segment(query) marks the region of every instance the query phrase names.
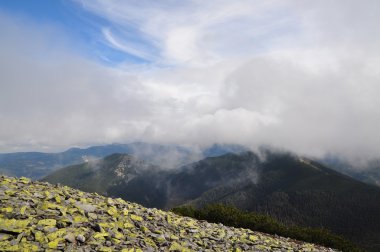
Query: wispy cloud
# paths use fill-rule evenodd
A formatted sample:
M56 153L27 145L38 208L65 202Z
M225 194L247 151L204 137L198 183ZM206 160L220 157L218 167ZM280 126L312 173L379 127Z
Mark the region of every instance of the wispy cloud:
M114 48L122 51L125 53L132 55L141 59L152 61L154 60L153 55L149 54L148 50L149 49L145 47L134 42L128 41L121 42L118 38L115 37L110 28L102 28L102 33L104 37L110 46Z
M162 62L170 64L196 64L213 63L230 56L258 52L272 43L274 39L295 33L297 29L292 10L287 6L278 1L185 1L176 2L172 1L165 2L137 1L90 1L82 0L84 8L111 21L114 25L126 30L132 29L136 30L135 37L144 36L150 41L155 41L150 45L157 50L157 56ZM109 33L104 33L105 39L124 51L125 47L113 41ZM259 41L265 38L265 44Z

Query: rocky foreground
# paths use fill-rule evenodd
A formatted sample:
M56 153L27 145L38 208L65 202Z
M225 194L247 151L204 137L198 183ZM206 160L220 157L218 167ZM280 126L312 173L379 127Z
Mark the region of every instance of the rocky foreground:
M32 182L26 178L15 178L0 176L0 251L334 251L334 250L307 243L276 236L269 235L245 229L228 227L218 224L213 224L181 216L155 209L150 209L119 199L106 198L95 193L87 193L67 187L40 182Z

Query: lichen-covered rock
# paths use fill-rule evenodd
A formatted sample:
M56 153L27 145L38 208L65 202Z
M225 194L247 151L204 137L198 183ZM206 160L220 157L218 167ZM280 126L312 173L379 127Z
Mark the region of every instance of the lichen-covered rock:
M126 202L121 199L113 199L79 191L65 186L56 186L41 182L33 182L26 178L15 178L0 176L0 251L67 251L152 251L334 251L330 249L281 237L276 237L245 229L239 229L178 216L172 213L154 209L148 209L134 203Z

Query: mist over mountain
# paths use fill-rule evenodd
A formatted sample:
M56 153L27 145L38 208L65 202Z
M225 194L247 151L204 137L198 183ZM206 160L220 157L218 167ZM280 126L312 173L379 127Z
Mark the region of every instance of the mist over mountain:
M360 182L326 167L315 161L285 152L272 152L267 150L257 154L250 152L246 152L239 154L227 154L216 157L210 157L194 163L183 166L177 169L166 169L151 165L125 154L114 154L94 163L90 162L61 169L44 178L44 180L53 183L61 183L84 190L122 198L140 203L146 206L166 209L182 205L190 205L200 208L213 203L221 203L235 206L244 210L267 214L288 225L299 225L315 227L325 227L354 241L358 244L375 252L380 234L380 188Z
M59 183L90 192L96 192L107 196L127 198L124 195L128 195L129 200L140 203L148 207L164 207L166 198L165 190L161 185L164 180L165 172L159 167L138 159L127 154L113 154L103 159L92 161L77 165L67 167L54 172L43 179L52 183Z
M125 144L114 144L99 146L93 146L86 148L71 148L66 151L58 153L26 152L6 153L0 154L0 173L13 176L24 176L36 179L44 177L53 171L66 166L103 158L114 153L124 153L131 154L138 158L154 164L159 165L167 169L172 169L185 164L200 160L205 157L216 156L231 152L239 152L247 150L247 148L239 145L225 144L214 144L208 147L201 148L188 146L155 144L140 142Z
M380 187L380 160L378 159L365 160L360 163L356 162L352 163L352 160L348 160L338 156L328 155L322 159L318 159L320 162L330 167L335 170L354 178L363 182L375 185Z
M54 153L30 152L0 153L0 173L11 176L15 176L19 177L24 176L34 179L42 178L52 172L63 167L102 158L115 153L123 153L130 154L138 158L159 166L166 169L175 169L182 165L188 164L202 159L206 157L214 157L229 153L240 153L250 149L241 145L231 144L214 144L203 148L191 146L156 144L144 142L134 142L127 144L116 144L93 146L85 148L71 148L63 152ZM338 155L328 155L323 158L317 158L309 157L333 169L363 182L379 186L380 184L380 162L377 160L362 160L361 164L344 158ZM273 149L268 147L260 147L259 149Z

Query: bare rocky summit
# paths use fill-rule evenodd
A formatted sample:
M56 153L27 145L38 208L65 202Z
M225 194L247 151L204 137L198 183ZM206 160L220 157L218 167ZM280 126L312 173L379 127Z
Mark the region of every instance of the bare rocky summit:
M0 176L0 251L335 251L331 249L282 237L269 235L245 229L229 227L219 224L213 224L155 209L149 209L137 204L118 199L107 198L94 193L87 193L64 186L54 185L44 182L33 182L26 178L17 179L12 177Z

